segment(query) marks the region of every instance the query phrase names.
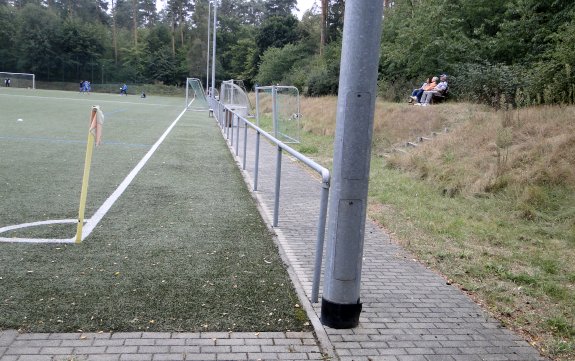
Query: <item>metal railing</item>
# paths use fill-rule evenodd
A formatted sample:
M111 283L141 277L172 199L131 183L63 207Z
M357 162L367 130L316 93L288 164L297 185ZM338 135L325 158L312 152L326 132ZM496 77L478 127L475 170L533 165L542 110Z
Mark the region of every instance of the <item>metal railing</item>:
M211 109L224 135L229 142L237 157L240 157L239 149L240 143L240 129L243 129L243 139L242 170L246 170L247 155L248 131L250 127L256 134L253 186L253 191L258 191L258 183L260 142L262 136L277 147L274 198L273 227L277 227L279 223L279 208L281 184L281 176L282 154L285 151L316 172L321 176L321 191L316 243L316 249L311 298L312 303L318 302L319 285L320 281L325 234L328 201L330 185L330 174L329 170L292 148L277 139L239 114L234 110L210 97Z

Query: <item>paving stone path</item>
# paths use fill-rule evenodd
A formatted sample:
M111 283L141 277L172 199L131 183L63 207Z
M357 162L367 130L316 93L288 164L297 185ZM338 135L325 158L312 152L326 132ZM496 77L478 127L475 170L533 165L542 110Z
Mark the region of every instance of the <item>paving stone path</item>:
M240 333L215 332L207 333L72 333L20 334L13 330L0 331L0 361L28 361L163 360L274 360L413 361L546 360L525 341L502 326L459 290L447 284L443 278L423 266L390 240L388 235L369 221L366 225L361 292L363 307L359 326L353 329L339 330L323 327L319 321L320 306L310 302L321 183L318 177L283 153L279 224L275 229L280 250L316 332ZM265 220L270 224L272 220L275 177L276 147L262 140L257 191L253 195L258 201ZM245 177L249 188L253 187L255 148L255 134L250 131L248 136ZM240 134L238 165L243 167L243 129ZM229 148L235 153L235 144Z

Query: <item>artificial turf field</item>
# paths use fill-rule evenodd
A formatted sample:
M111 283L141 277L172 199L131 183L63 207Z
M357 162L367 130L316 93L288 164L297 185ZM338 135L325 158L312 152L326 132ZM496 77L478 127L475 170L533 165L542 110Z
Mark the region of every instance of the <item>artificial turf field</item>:
M0 328L39 332L114 331L296 331L305 329L306 315L296 305L298 301L271 234L263 222L214 120L205 112L188 111L184 113L163 142L89 236L80 244L0 243ZM0 97L0 228L22 223L77 218L90 110L92 105L100 105L105 115L102 145L94 151L86 211L87 219L100 207L184 109L184 98L120 96L105 94L82 95L78 93L20 89L1 89ZM0 234L3 238L69 238L75 235L76 224L55 224L17 229Z

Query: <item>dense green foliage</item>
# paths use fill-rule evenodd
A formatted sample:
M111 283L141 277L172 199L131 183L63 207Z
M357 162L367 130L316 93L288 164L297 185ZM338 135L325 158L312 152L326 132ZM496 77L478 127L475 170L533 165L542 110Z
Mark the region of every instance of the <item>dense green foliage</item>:
M495 106L511 104L518 105L548 103L574 103L574 78L571 70L575 64L575 49L572 45L575 38L575 2L565 0L397 0L393 7L386 9L381 54L381 82L383 92L388 98L402 99L409 89L429 75L446 72L452 76L452 93L466 100L485 102Z
M428 76L446 72L450 75L451 95L456 98L501 106L552 103L573 103L575 99L575 76L572 70L575 65L575 3L570 0L397 0L387 2L384 14L379 83L381 96L389 100L401 100ZM205 78L208 52L208 20L213 21L208 8L208 0L168 0L166 8L157 13L152 0L79 1L65 2L58 0L0 1L0 71L34 72L40 80L75 81L88 78L94 83L109 83L115 81L181 83L186 76ZM220 0L217 12L216 75L218 79L242 79L249 85L279 83L296 85L308 95L336 94L338 86L339 64L345 0L329 0L324 31L325 44L320 44L322 15L317 7L307 12L300 21L292 14L297 0Z
M0 71L35 73L38 80L76 82L84 78L95 83L128 82L161 82L167 84L181 84L186 76L205 78L208 50L208 22L213 20L213 9L208 10L208 0L168 0L164 9L158 11L154 0L71 1L53 0L0 0ZM296 0L220 0L217 11L217 75L219 79L240 78L252 79L256 75L260 57L270 46L279 47L299 41L298 21L291 13L296 5Z

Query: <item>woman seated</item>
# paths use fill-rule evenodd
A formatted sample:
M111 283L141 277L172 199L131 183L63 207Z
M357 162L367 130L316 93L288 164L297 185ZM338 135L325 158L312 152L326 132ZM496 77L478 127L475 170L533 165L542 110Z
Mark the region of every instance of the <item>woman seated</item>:
M433 89L437 84L438 77L429 77L425 83L419 88L414 90L412 93L408 102L410 103L417 102L415 103L420 103L422 95L423 95L424 91L427 91Z

